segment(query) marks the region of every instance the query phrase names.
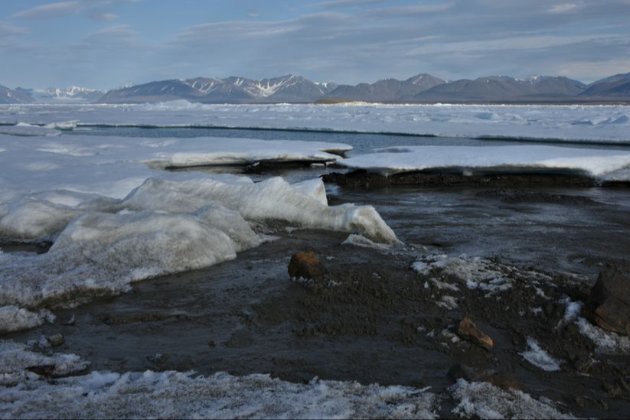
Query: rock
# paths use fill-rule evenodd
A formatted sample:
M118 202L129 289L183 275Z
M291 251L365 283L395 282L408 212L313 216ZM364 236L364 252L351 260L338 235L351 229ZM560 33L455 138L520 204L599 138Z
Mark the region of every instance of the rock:
M460 337L473 343L478 345L483 348L487 350L491 350L494 345L493 339L489 336L483 332L474 324L470 318L465 317L460 321L457 332Z
M316 254L312 251L301 251L303 252L298 252L292 256L288 268L288 273L291 278L318 279L323 277L325 273L325 269Z
M55 334L47 337L48 342L52 347L56 347L64 344L65 340L63 335L59 333Z
M621 334L630 336L630 264L609 264L601 271L596 283L593 287L589 297L590 315L591 319L595 324L604 329Z

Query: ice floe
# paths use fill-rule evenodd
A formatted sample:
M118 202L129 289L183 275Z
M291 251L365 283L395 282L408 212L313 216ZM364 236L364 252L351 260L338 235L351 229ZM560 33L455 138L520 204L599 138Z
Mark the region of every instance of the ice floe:
M33 351L23 344L17 343L10 341L0 340L0 386L15 386L19 384L26 384L30 381L39 379L40 375L36 373L37 368L41 368L46 376L60 377L84 371L90 364L89 362L82 360L79 356L72 354L55 353L51 355L46 355ZM0 405L9 404L12 402L5 389L0 395ZM8 413L3 408L0 413ZM4 419L5 414L0 414Z
M521 145L519 146L489 146L485 147L465 146L417 146L391 147L375 153L360 155L344 160L341 164L350 168L370 170L388 174L434 169L457 169L463 174L470 174L472 170L494 170L502 172L524 170L543 172L551 170L564 170L582 173L589 176L601 178L609 177L618 179L620 175L616 172L627 170L630 166L630 151L603 149L591 149L536 145Z

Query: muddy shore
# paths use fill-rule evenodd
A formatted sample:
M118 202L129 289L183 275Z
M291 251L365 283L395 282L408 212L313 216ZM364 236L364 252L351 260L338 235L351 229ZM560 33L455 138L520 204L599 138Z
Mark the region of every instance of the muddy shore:
M276 240L238 255L238 259L202 270L159 278L136 284L129 294L99 300L76 308L55 310L57 321L35 329L2 337L22 342L59 333L66 339L55 351L75 353L92 362L92 369L120 371L163 370L194 370L206 375L220 370L239 375L262 371L293 382L307 382L314 377L372 383L409 385L441 392L458 378L489 382L504 388L513 388L558 402L563 410L577 416L626 417L630 409L630 356L603 354L572 320L566 321L567 302L584 302L604 265L627 262L630 249L630 199L626 190L604 189L583 179L537 184L531 177L489 182L487 175L470 184L443 175L426 177L424 183L405 182L395 186L365 178L351 184L328 177L331 204L350 202L373 204L405 244L386 250L342 244L348 234L275 227ZM286 268L294 251L312 249L321 259L327 272L323 279L305 282L290 279ZM430 264L444 254L454 258L481 278L499 277L509 286L497 291L470 287L458 274ZM458 336L458 322L466 316L495 341L491 351ZM522 354L528 350L528 339L533 339L559 363L559 371L545 371L526 360ZM447 417L455 402L445 400L440 413ZM411 269L419 260L429 268L425 271ZM366 182L378 190L363 191Z

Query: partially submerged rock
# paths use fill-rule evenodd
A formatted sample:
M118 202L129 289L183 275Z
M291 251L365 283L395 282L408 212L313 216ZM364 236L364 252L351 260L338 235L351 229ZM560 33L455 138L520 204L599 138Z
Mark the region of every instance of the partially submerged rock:
M488 351L492 349L494 345L493 339L478 328L470 318L465 317L460 321L457 332L460 337L480 346Z
M600 327L606 330L630 336L630 264L609 264L601 272L596 283L592 288L590 297L591 315L592 321Z
M318 279L322 278L325 273L325 268L314 251L302 251L292 255L288 268L288 273L291 278Z

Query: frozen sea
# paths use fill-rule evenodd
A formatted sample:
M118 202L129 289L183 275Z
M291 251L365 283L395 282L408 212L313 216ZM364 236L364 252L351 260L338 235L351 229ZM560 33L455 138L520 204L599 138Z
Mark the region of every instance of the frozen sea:
M499 274L524 269L542 271L535 279L551 285L557 277L585 285L593 282L604 263L626 261L630 248L630 194L627 187L603 188L605 182L630 182L630 106L419 105L204 105L178 101L160 104L130 105L1 105L0 110L0 332L1 377L0 410L8 417L58 416L62 412L89 416L314 417L432 417L445 415L562 417L576 411L551 390L546 399L545 377L540 373L523 375L524 391L503 391L489 383L462 380L446 385L442 366L451 360L434 349L425 354L396 348L389 357L373 356L391 344L386 339L372 343L363 337L354 344L344 344L353 334L335 340L283 342L292 330L271 328L264 344L247 330L257 326L255 308L291 286L285 270L292 250L318 248L331 266L338 260L367 266L391 259L394 265L421 267L419 275L461 276L469 287L493 297L514 287ZM320 175L361 169L388 176L417 171L456 171L464 176L478 172L551 174L560 173L591 180L583 186L550 185L509 188L391 186L367 190L322 183ZM515 360L553 361L554 370L561 370L561 356L548 354L535 338L528 336ZM67 377L51 385L31 365L49 365ZM458 311L459 286L450 286L439 310ZM621 355L630 348L627 342L598 330L590 335L610 342ZM41 336L63 330L67 342L54 353ZM133 318L138 312L141 329L111 320ZM414 373L399 364L403 356L422 367ZM556 375L560 390L568 382L565 371ZM578 319L583 331L596 331L583 317ZM94 315L109 312L106 322ZM276 372L279 359L287 366ZM158 324L176 318L177 324ZM379 367L366 372L368 363Z

